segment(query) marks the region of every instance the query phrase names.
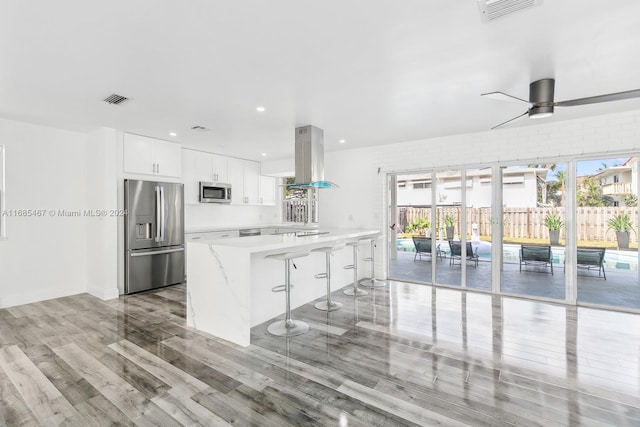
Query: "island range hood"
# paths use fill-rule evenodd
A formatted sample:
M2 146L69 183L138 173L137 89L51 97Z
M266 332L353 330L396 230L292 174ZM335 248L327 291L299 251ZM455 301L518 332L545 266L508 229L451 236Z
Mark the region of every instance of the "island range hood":
M339 187L335 184L324 180L324 153L323 130L311 125L306 126L295 128L295 183L288 185L288 187L301 188L328 188Z

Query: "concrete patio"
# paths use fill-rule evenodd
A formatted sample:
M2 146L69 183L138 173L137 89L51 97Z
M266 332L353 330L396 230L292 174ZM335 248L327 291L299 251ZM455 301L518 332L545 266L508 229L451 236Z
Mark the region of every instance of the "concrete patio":
M578 269L578 302L620 307L640 309L640 284L638 280L638 272L634 270L613 268L607 267L606 272L607 280L598 276L598 270ZM550 274L550 268L526 266L521 273L518 262L505 262L502 274L502 292L506 293L565 300L565 274L562 263L553 263L554 275ZM414 253L398 251L397 258L389 261L389 278L424 284L431 284L432 272L432 262L428 255L414 261ZM473 262L468 262L466 272L466 286L470 288L491 290L491 260L481 258L477 268L473 268ZM437 284L461 286L461 268L459 264L451 265L449 258L445 255L442 260L438 259L436 270L436 280Z

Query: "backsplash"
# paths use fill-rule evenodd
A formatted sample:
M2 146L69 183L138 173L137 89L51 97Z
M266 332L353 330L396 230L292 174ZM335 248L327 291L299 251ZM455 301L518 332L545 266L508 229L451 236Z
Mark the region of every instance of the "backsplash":
M237 225L271 224L281 222L281 216L278 206L255 206L233 205L205 204L185 204L185 229L200 227L214 226Z

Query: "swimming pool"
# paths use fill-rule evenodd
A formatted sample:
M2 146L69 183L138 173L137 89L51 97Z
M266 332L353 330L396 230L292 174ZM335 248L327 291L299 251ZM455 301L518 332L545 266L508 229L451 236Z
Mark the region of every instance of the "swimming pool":
M636 252L630 252L613 250L608 249L605 253L605 267L628 270L638 270L638 258ZM520 245L516 244L503 244L503 258L505 263L519 263L519 253ZM491 243L483 241L475 242L474 240L471 245L478 251L478 255L481 261L490 261L491 257ZM415 253L415 248L412 239L397 239L396 245L398 251ZM553 264L564 264L564 247L554 247L552 251ZM450 252L447 241L436 241L440 246L441 251L448 256Z

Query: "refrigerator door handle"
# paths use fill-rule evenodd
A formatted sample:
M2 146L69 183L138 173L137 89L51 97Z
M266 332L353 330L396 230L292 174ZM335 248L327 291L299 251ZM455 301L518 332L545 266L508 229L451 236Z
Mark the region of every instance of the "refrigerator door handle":
M178 252L183 252L185 248L181 247L180 248L170 249L157 251L135 252L131 253L130 256L133 257L149 256L154 255L166 254Z
M160 186L161 206L161 241L165 241L166 219L166 207L165 198L164 187Z
M161 213L161 204L160 187L156 185L155 190L155 205L156 210L155 215L155 219L156 231L154 240L157 242L161 242L162 240L161 236L162 232Z

